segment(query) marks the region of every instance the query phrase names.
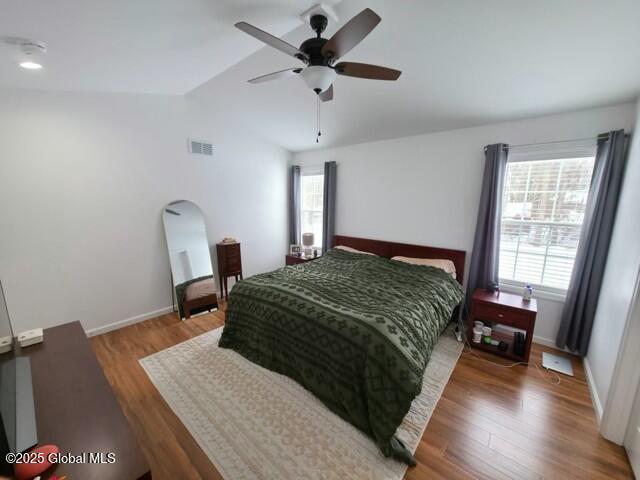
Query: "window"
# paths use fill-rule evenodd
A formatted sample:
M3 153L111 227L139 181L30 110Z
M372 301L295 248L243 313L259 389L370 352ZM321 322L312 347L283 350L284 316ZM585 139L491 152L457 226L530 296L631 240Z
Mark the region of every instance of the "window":
M301 179L301 220L300 225L301 227L300 238L302 238L302 233L313 232L315 246L322 247L323 221L323 203L324 175L316 173L308 173L302 172Z
M507 168L503 195L499 263L499 274L501 282L521 285L528 283L542 290L554 293L566 293L570 279L580 236L595 157L586 155L579 157L519 161L510 159Z

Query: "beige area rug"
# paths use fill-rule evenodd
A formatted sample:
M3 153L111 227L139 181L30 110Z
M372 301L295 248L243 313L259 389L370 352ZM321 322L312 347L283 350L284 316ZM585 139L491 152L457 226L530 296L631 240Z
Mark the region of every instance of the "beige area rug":
M289 378L257 366L231 350L217 347L222 328L214 330L140 360L141 364L160 393L225 479L233 480L266 479L270 480L333 479L399 480L404 476L407 466L383 456L371 439L331 412L309 392ZM414 452L462 350L462 344L456 341L451 330L447 330L437 344L425 372L422 393L416 398L396 435Z

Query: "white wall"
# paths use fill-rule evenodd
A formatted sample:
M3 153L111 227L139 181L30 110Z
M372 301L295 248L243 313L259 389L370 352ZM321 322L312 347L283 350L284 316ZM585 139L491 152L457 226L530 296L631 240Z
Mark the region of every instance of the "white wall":
M161 218L162 209L171 200L186 199L197 203L205 214L209 240L212 245L226 236L234 236L242 242L243 266L246 275L282 266L286 243L286 178L289 153L281 148L259 140L215 115L215 104L209 103L211 111L204 110L194 98L145 95L54 93L1 90L0 99L0 272L10 312L17 331L37 326L45 327L80 319L85 329L100 329L112 323L160 312L171 304L169 263ZM213 141L214 158L187 155L187 136Z
M467 250L467 271L473 242L484 161L483 147L490 143L505 142L513 145L587 138L614 129L631 129L635 120L635 104L622 105L530 119L331 149L308 151L294 154L292 161L297 164L306 165L332 160L338 161L336 231L339 234ZM538 341L554 344L563 303L552 300L539 299L539 311L535 333Z
M636 284L640 269L640 180L640 135L633 136L626 167L625 176L609 251L603 283L598 303L588 354L585 360L591 375L597 399L602 409L606 405L613 373L615 368L623 333L632 309ZM640 100L637 109L637 124L640 124Z

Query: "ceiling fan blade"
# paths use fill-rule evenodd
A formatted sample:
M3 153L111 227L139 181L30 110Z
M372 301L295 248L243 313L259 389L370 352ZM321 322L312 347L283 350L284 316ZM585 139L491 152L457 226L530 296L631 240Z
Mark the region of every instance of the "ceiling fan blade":
M369 64L350 62L340 62L335 67L336 74L361 78L380 80L397 80L402 72L394 69Z
M250 35L268 45L286 54L307 62L308 60L308 56L297 48L290 44L246 22L239 22L234 25L242 31Z
M320 52L325 56L334 60L340 58L364 39L377 25L382 19L368 7L350 20L329 39Z
M331 85L328 89L323 92L319 94L320 100L323 102L325 102L333 100L333 85Z
M255 84L261 83L288 77L295 76L301 72L303 68L293 68L279 71L264 75L248 80L248 83Z

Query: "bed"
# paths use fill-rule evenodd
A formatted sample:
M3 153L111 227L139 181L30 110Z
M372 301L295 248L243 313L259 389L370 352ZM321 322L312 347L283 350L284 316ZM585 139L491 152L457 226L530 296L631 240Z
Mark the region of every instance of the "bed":
M420 393L423 373L433 348L463 297L461 283L464 271L464 251L459 251L339 236L332 243L377 254L367 255L334 248L319 259L251 277L236 284L230 295L220 347L233 349L254 363L290 377L310 391L335 413L370 436L384 453L410 465L415 463L412 454L394 435L415 397ZM448 259L456 266L456 279L439 268L408 264L389 259L395 256Z

